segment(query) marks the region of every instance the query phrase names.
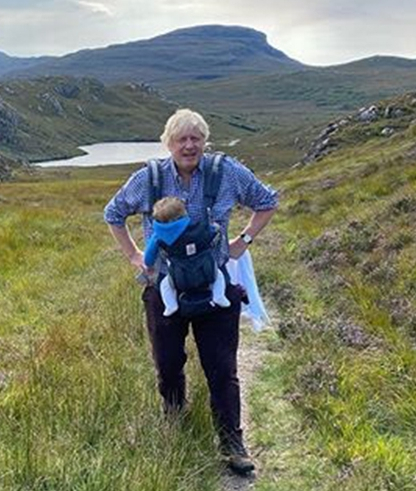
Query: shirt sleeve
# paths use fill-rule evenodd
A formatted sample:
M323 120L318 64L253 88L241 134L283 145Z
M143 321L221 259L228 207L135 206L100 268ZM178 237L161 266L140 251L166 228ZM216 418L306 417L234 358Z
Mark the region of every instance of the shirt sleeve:
M226 182L232 183L236 194L236 201L242 205L246 206L254 211L263 211L273 209L278 206L278 192L269 186L263 183L257 178L253 172L239 162L230 158L227 167L227 177Z
M133 174L129 179L117 192L105 207L104 212L104 220L109 224L119 226L124 226L127 218L128 217L135 214L148 212L149 195L148 172L147 168L143 168Z

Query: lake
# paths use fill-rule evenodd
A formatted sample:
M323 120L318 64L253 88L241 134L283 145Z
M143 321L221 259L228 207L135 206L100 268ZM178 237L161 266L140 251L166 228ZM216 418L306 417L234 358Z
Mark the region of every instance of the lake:
M84 167L115 164L125 164L143 162L151 158L161 158L166 157L170 154L160 142L108 142L89 145L78 147L87 154L69 159L52 160L43 162L37 162L34 164L42 167L71 166L77 166Z

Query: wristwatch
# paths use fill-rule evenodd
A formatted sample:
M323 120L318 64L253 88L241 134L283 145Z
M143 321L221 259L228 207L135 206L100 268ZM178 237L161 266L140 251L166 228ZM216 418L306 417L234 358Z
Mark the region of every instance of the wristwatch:
M253 240L252 236L247 233L242 233L240 236L240 237L246 245L250 245L253 241Z

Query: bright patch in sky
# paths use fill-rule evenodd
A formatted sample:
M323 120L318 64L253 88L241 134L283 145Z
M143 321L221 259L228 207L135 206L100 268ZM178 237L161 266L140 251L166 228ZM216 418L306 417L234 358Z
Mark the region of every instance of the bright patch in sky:
M78 0L78 4L91 10L92 12L97 13L102 13L112 17L113 13L110 8L103 4L104 3L93 2L82 0Z

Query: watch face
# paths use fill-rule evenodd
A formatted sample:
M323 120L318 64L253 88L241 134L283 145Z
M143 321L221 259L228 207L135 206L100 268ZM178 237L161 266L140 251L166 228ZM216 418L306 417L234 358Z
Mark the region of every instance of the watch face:
M250 244L252 241L252 239L250 235L246 234L242 234L241 237L242 239L246 244Z

